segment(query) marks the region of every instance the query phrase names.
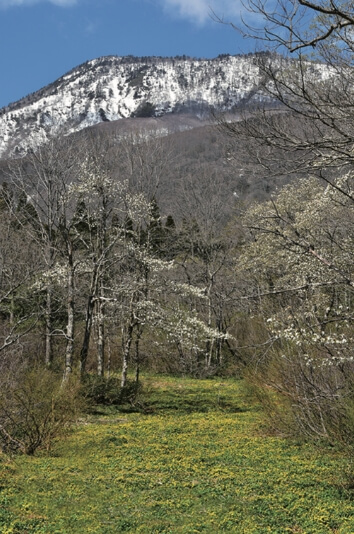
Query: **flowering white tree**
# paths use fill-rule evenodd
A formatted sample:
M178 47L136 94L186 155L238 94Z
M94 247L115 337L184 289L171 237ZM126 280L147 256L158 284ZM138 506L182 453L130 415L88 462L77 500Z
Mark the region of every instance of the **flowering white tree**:
M350 199L354 191L350 176L346 175L334 183L338 188L329 185L325 187L315 178L306 178L284 188L268 202L257 205L247 213L244 220L250 234L238 267L249 281L247 298L255 302L254 313L263 315L269 338L268 355L258 362L258 371L265 383L275 388L292 401L291 408L296 414L297 421L304 433L327 436L334 431L334 427L342 426L344 432L348 427L348 407L350 403L354 363L353 352L354 286L353 273L354 237L354 206ZM343 196L342 189L349 193Z
M133 341L135 340L136 381L138 381L140 365L139 344L145 329L153 333L153 342L158 344L167 342L167 346L177 346L181 353L185 349L201 352L201 346L207 339L212 340L220 338L221 334L204 323L196 309L190 309L186 301L192 297L194 301L206 299L205 289L200 289L190 284L185 284L175 280L177 265L172 261L160 259L155 240L154 226L150 224L155 217L154 206L141 194L127 194L124 203L127 218L130 222L128 231L121 233L115 244L115 255L120 259L116 262L110 277L105 296L100 298L108 305L107 314L121 330L122 348L122 372L121 387L126 386L128 367Z
M269 176L293 183L275 195L271 201L254 207L245 219L251 241L246 244L241 267L248 277L249 291L245 291L244 300L257 303L255 311L264 315L269 336L258 367L259 375L263 361L264 381L278 388L290 401L291 409L299 408L296 417L301 428L310 434L325 435L336 427L348 428L348 408L351 398L353 300L353 221L354 187L353 84L354 46L353 36L354 14L352 2L317 0L249 0L247 4L251 15L241 30L246 35L256 37L264 48L257 60L264 81L263 88L267 103L237 122L221 122L224 129L237 142L243 139L255 172L260 178ZM330 420L332 414L339 415L336 422Z
M97 353L97 369L100 376L104 375L104 346L105 342L104 327L105 286L109 285L109 272L112 265L118 261L118 255L115 246L123 236L124 230L118 222L126 217L125 208L125 202L127 194L127 183L118 181L113 179L110 170L97 146L88 146L92 149L87 151L81 163L78 179L72 186L72 194L77 196L80 200L82 212L79 216L77 229L80 235L80 240L84 258L83 269L89 275L90 281L86 289L87 299L83 340L80 355L80 371L81 375L85 374L95 308L98 334Z
M325 189L316 179L308 178L283 188L270 202L258 205L248 213L245 219L252 239L245 248L245 254L242 261L243 267L258 279L258 292L262 295L275 298L282 297L283 304L275 314L267 318L271 329L284 339L291 339L298 344L320 343L331 365L352 358L352 345L353 341L350 326L353 319L353 301L354 287L353 272L354 234L354 205L337 190L328 185ZM350 185L346 176L338 183L351 194Z

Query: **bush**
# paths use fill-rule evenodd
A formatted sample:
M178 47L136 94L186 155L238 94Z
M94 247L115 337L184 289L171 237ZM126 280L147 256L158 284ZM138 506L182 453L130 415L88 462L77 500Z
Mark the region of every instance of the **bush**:
M288 435L310 439L317 439L326 440L333 444L338 444L346 447L348 451L354 448L354 371L352 362L347 362L340 365L328 366L319 351L313 352L311 364L307 363L302 354L298 353L294 347L289 347L285 351L283 346L281 355L275 348L262 362L258 362L246 371L246 377L252 388L254 393L260 401L271 425L274 429Z
M121 405L127 403L133 405L142 388L140 383L128 381L125 387L122 388L120 384L120 379L116 377L102 377L95 375L87 375L83 383L82 392L85 399L92 404L115 405Z
M0 447L5 452L21 452L32 456L38 448L43 448L49 449L54 438L64 433L75 419L83 407L78 395L79 387L73 380L63 384L61 377L48 370L41 368L23 370L11 379L7 376L2 377L0 396Z

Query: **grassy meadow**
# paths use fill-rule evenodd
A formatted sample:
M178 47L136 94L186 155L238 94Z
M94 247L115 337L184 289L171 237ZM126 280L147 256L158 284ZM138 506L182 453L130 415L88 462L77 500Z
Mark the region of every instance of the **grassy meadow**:
M99 409L84 419L63 439L56 441L51 451L37 453L34 457L18 456L12 457L0 456L0 533L5 534L43 533L48 534L105 534L122 532L152 534L230 533L243 534L287 533L324 534L329 533L354 534L354 500L345 478L348 462L337 450L293 441L269 434L263 422L261 410L244 391L242 382L233 380L200 380L166 377L144 377L143 410L128 407Z

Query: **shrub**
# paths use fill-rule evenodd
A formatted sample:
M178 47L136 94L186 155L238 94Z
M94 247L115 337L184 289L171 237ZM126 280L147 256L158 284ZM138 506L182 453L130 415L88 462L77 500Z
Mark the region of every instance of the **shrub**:
M121 388L119 377L102 377L95 375L87 375L85 378L82 389L83 396L88 402L92 404L115 405L119 405L128 403L133 405L138 395L141 391L141 384L133 381L128 381L125 387Z
M21 452L32 456L38 448L49 448L53 439L66 431L82 409L82 405L78 394L79 388L75 381L70 381L63 383L61 377L46 369L41 368L29 369L24 369L10 380L7 375L1 378L0 405L0 448L6 452Z
M262 404L269 421L274 429L286 434L309 439L323 439L335 444L343 445L349 450L353 450L354 444L353 426L354 422L354 383L353 362L346 362L339 365L328 366L319 351L314 351L311 357L311 363L293 347L274 349L262 362L258 361L246 371L246 376L255 394Z

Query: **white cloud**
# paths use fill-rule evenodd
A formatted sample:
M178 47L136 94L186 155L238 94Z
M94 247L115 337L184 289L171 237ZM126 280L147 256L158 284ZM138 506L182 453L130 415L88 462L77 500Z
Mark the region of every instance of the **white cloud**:
M76 4L78 0L0 0L0 8L7 8L17 6L28 6L36 4L41 2L46 1L58 6L65 7L71 6Z
M209 20L211 20L211 14L214 12L216 16L226 21L234 20L239 18L240 12L244 10L241 0L159 0L160 3L166 11L173 15L177 15L190 21L200 25L204 24Z

